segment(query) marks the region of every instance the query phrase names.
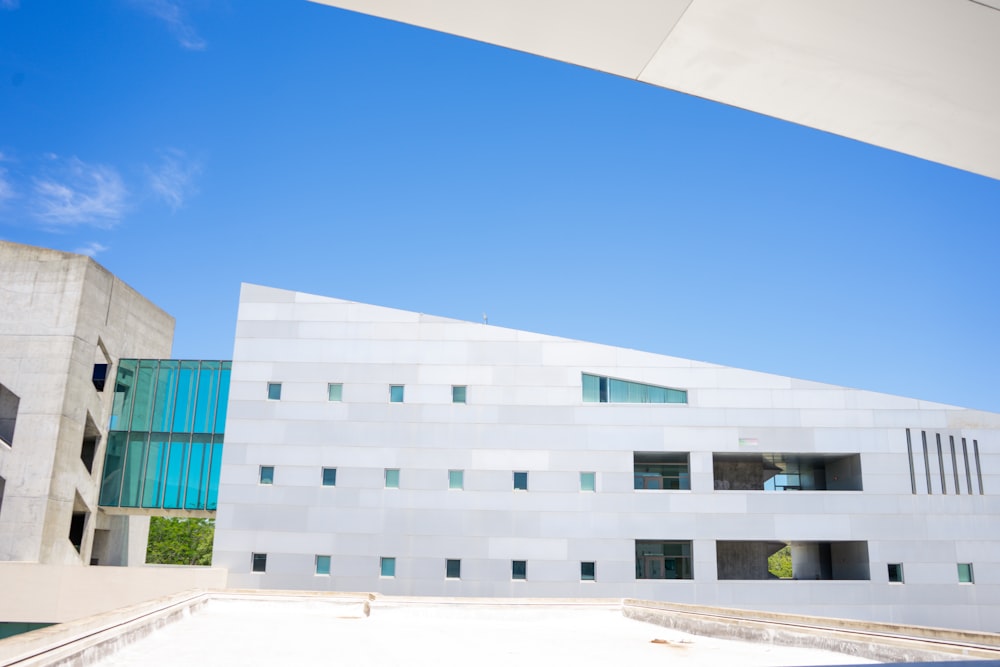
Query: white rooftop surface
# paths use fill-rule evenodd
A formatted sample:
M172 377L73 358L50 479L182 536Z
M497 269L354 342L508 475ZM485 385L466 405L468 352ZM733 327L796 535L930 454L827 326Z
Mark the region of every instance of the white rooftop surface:
M874 661L832 652L700 637L625 618L617 607L573 606L456 605L410 604L387 607L375 604L369 617L362 615L361 606L308 601L242 600L210 600L204 608L95 664L104 666L242 665L366 664L377 665L516 665L657 664L712 665L821 665L870 663Z

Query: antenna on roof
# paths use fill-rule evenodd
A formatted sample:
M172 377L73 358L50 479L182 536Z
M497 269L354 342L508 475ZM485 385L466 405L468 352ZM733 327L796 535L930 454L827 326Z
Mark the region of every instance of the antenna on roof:
M483 324L488 324L488 318L487 313L483 312L482 314L482 318Z

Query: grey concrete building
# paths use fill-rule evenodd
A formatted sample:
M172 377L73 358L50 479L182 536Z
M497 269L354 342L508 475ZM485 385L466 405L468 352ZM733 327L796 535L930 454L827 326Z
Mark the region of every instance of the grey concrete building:
M97 501L117 360L123 357L167 357L170 353L175 320L88 257L0 241L0 560L59 565L80 564L126 564L130 559L143 563L148 518L106 515L98 511Z
M372 591L405 595L626 597L982 630L1000 628L1000 415L683 359L245 284L240 301L218 505L214 565L228 567L230 587ZM788 545L793 575L779 580L767 557Z

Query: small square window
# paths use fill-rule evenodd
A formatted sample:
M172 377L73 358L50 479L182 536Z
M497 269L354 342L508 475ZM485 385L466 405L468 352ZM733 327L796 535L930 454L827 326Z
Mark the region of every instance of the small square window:
M390 402L395 403L400 403L404 402L404 385L390 385Z
M894 563L887 564L888 576L889 583L903 583L903 568L902 564Z
M513 490L528 490L528 472L513 472Z
M581 581L595 581L595 562L581 562Z
M337 468L322 468L322 486L336 486L336 482Z
M343 385L340 383L328 383L328 401L335 402L342 402L342 395Z
M274 478L274 466L260 466L259 473L259 484L264 485L272 485Z
M452 386L452 403L466 403L467 386Z
M448 559L446 562L446 578L453 579L458 579L461 575L461 561L457 559Z
M512 579L517 580L526 580L526 561L520 560L514 560L512 563Z
M263 553L252 553L252 572L259 573L266 572L267 554Z
M462 490L464 487L464 470L449 470L448 473L449 489L453 489Z
M596 473L592 472L580 472L580 490L583 491L594 492L596 489Z
M282 387L281 383L267 383L267 398L270 400L280 400Z
M399 488L400 473L399 469L385 469L385 488Z
M329 575L331 567L331 557L328 555L316 555L315 560L315 575Z
M395 577L396 558L392 557L382 557L380 561L380 576L385 577Z
M970 563L960 563L957 565L958 573L958 578L960 583L974 583L973 570L973 565Z

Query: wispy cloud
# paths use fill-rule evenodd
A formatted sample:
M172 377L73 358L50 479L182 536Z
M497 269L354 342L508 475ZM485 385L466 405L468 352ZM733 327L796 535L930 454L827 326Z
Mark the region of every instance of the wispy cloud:
M3 205L6 201L15 198L15 190L8 177L6 168L0 167L0 205ZM2 161L2 154L0 154L0 161Z
M19 8L19 0L0 0L0 9L9 10L14 10Z
M126 207L127 190L118 172L109 166L88 164L74 157L64 161L50 155L57 164L51 176L33 178L32 205L34 216L45 224L56 226L73 226L79 224L89 224L100 227L112 227L121 219Z
M147 167L147 175L150 187L156 196L175 210L181 207L187 198L197 192L194 179L201 171L201 165L197 160L189 159L183 151L172 149L162 153L160 165L154 167Z
M94 258L99 254L109 249L108 247L96 242L89 242L83 246L76 248L73 252Z
M186 49L199 51L205 49L207 44L189 21L186 13L179 3L174 0L131 0L133 5L150 15L162 21L181 46Z

